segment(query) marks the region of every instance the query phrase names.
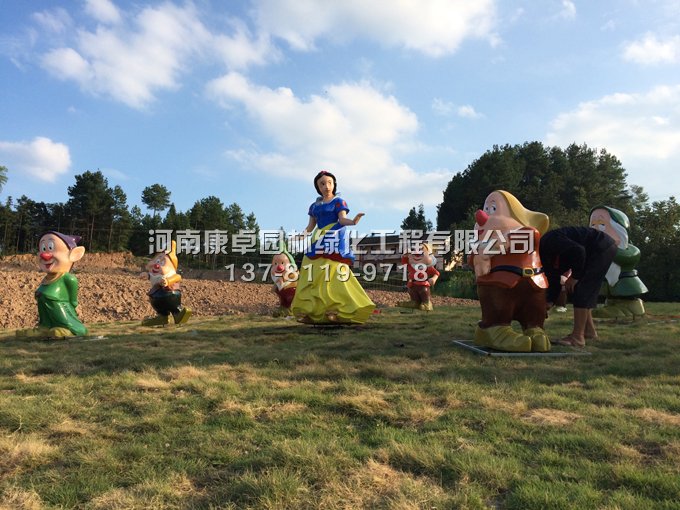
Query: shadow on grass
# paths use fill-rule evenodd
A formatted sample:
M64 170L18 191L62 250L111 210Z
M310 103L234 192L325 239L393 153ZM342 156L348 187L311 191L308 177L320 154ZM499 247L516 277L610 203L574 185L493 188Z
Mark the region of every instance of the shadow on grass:
M470 339L478 316L477 307L442 308L430 314L402 312L397 309L385 309L363 326L323 327L304 325L292 321L260 316L200 318L183 327L145 328L136 323L97 324L92 327L92 335L105 337L100 339L78 338L56 341L21 340L10 338L0 342L0 377L22 373L29 375L59 374L67 376L84 376L187 365L202 367L225 364L270 368L292 379L324 380L348 377L364 380L380 380L403 382L422 382L433 378L466 381L496 385L502 382L527 380L545 384L558 384L606 376L633 378L660 374L677 375L679 370L676 340L680 325L676 323L649 324L642 322L631 324L604 324L599 326L601 337L606 339L593 342L587 347L593 356L569 358L486 358L469 353L452 345L452 339ZM546 322L546 329L556 336L555 331L569 331L569 317L555 317Z

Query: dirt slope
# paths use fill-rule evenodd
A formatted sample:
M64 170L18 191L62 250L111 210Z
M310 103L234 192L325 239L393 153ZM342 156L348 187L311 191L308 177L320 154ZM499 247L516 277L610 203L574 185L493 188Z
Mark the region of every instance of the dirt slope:
M80 288L78 314L85 324L123 320L138 320L155 314L147 301L148 281L136 277L142 269L130 254L123 253L107 254L89 254L73 269L79 280ZM183 282L183 304L191 308L196 316L255 313L260 314L270 314L278 305L277 297L272 293L272 286L268 284L232 282L222 280L194 278L191 272L186 272ZM0 258L0 277L3 284L0 288L0 328L11 329L35 326L37 322L37 307L33 295L44 274L37 271L36 255L19 255ZM379 307L394 306L396 302L408 298L405 293L378 291L368 291L369 296ZM472 301L452 298L434 297L434 306L470 303ZM198 277L202 273L193 273Z

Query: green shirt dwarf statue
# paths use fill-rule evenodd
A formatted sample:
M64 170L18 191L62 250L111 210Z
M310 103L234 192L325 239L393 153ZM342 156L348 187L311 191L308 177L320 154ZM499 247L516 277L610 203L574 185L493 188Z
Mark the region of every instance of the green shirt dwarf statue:
M641 258L640 250L628 241L628 230L630 223L626 214L615 208L600 205L593 208L590 215L590 226L606 233L617 242L618 250L603 283L600 294L606 297L605 305L592 311L592 315L596 318L633 318L645 315L645 311L643 303L639 296L647 292L647 287L640 279L635 268Z
M51 231L44 234L39 241L39 248L38 261L40 270L46 274L35 293L38 308L39 322L38 326L33 329L16 331L18 337L28 337L60 338L74 336L82 336L87 334L87 329L79 319L76 310L78 303L78 282L75 276L69 272L73 264L82 258L85 253L85 248L77 245L81 238L77 236L66 235L55 231Z

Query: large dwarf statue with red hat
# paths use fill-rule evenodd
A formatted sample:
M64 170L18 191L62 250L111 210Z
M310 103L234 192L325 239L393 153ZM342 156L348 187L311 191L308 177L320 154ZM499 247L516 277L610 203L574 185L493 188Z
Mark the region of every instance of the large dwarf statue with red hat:
M55 231L50 231L41 236L38 247L38 261L40 270L46 274L35 293L38 308L39 322L38 326L33 329L17 331L17 336L24 336L50 338L60 338L87 335L87 329L79 319L76 310L78 303L78 282L75 276L70 273L73 264L81 259L85 253L85 248L77 245L81 238L77 236L66 235Z
M468 263L474 267L482 316L475 333L475 344L503 351L514 352L546 352L550 350L550 341L543 329L546 314L545 291L548 285L542 267L538 250L540 235L547 230L549 223L548 215L524 208L517 198L507 191L497 190L487 196L482 210L477 210L475 229L478 233L478 240L473 247L473 254L469 256ZM515 331L510 325L514 319L522 326L522 332Z
M590 215L590 226L606 233L616 241L618 249L613 261L608 271L600 293L606 297L605 306L592 310L592 317L597 318L631 318L642 317L645 313L644 305L639 296L647 292L647 287L640 279L635 268L641 258L640 250L628 241L629 220L626 214L619 210L608 206L601 205L593 208Z
M432 252L433 250L430 244L424 243L402 255L401 264L406 265L407 273L407 289L411 300L398 302L398 306L406 308L412 308L424 311L432 311L433 307L431 299L431 289L439 278L440 274L436 267L436 259Z
M176 241L172 240L170 250L157 253L146 265L146 272L141 273L140 277L150 279L151 287L148 293L150 304L158 315L142 320L142 326L162 326L169 323L169 318L171 314L176 325L187 323L192 313L190 309L182 306L181 301L182 294L180 288L181 276L177 273L178 263L176 252Z

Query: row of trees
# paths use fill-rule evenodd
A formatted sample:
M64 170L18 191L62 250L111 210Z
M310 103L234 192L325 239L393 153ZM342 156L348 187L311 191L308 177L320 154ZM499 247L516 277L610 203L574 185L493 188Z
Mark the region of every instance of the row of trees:
M573 144L566 148L546 147L538 141L518 145L495 146L453 177L444 191L443 200L437 209L437 230L471 229L475 223L474 214L491 191L501 189L509 191L519 199L525 207L548 214L551 228L569 225L587 225L591 208L598 205L607 205L621 210L627 214L632 225L629 231L630 242L640 248L642 256L638 269L640 276L650 290L647 299L670 301L680 301L680 224L680 206L673 196L667 200L651 202L641 186L627 185L625 169L617 158L603 149L596 150L584 145Z
M75 177L75 184L68 187L68 201L64 203L51 203L37 202L24 195L15 200L10 196L0 208L0 254L29 252L35 250L37 237L46 230L54 229L83 236L82 244L90 251L112 251L129 250L138 255L147 255L149 246L149 231L157 229L184 230L223 230L233 234L242 229L260 231L254 213L246 215L237 203L225 206L218 197L212 196L199 200L186 212L179 212L170 200L170 193L163 185L155 184L144 189L141 201L152 211L152 215L144 214L138 206L128 207L126 194L120 186L109 187L107 180L101 172L87 171ZM6 170L0 170L0 187L6 180ZM168 209L164 219L158 213Z
M411 208L406 218L402 221L401 228L404 231L413 230L426 231L432 231L433 227L432 223L425 215L424 205L420 203L416 211L416 207Z
M604 149L596 150L584 145L573 144L565 149L545 146L537 141L520 145L495 146L453 177L444 191L442 203L437 207L437 230L471 229L474 223L474 214L490 191L498 189L510 190L526 207L549 214L552 227L587 224L591 207L602 204L618 208L626 213L631 221L630 241L642 250L642 260L637 269L650 290L649 298L680 302L680 206L673 197L664 201L650 202L642 187L627 184L625 171L620 161ZM14 201L10 197L0 208L0 253L25 252L34 250L36 237L46 229L58 229L82 235L85 246L94 251L129 250L142 256L148 253L149 230L159 229L180 230L223 230L233 234L241 229L260 231L254 214L245 215L237 203L226 206L215 195L198 200L190 210L180 213L171 202L170 193L163 185L155 184L143 190L142 201L154 214L143 214L139 207L128 208L126 195L120 186L110 187L101 172L86 172L75 177L75 184L68 188L69 200L65 203L38 203L24 196ZM431 230L432 224L426 218L421 204L411 209L401 225L403 229ZM7 168L0 166L0 190L7 179ZM159 213L167 210L165 217L161 218Z
M502 189L513 193L525 207L548 214L553 226L584 224L587 220L590 210L594 205L605 204L631 214L642 190L638 187L628 187L626 183L626 173L618 159L604 150L597 151L584 145L573 144L565 150L558 147L545 147L539 141L518 145L495 146L469 165L464 171L455 175L445 189L442 203L438 206L437 225L439 229L468 228L474 223L474 212L482 206L484 199L491 191Z

